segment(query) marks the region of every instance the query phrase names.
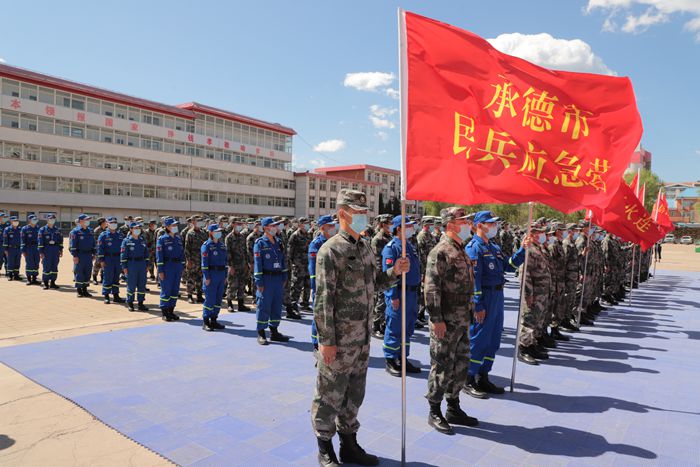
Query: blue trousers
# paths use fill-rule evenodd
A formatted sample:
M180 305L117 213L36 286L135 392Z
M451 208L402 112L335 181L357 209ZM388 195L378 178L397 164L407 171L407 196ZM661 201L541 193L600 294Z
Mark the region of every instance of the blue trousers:
M486 316L482 324L474 322L470 325L469 333L470 337L470 361L468 375L485 374L491 372L496 353L500 347L504 321L504 298L503 291L491 290L483 290L483 302L485 306Z
M316 320L312 320L311 331L311 340L313 345L316 346L318 345L318 336L317 327L315 321Z
M263 282L264 290L262 294L256 290L256 297L257 311L256 309L257 330L263 330L269 327L279 327L281 319L284 291L282 276L275 276L263 274Z
M390 359L399 359L401 356L401 336L402 332L401 325L401 305L399 304L398 310L394 310L391 302L391 298L385 295L384 299L386 304L385 314L386 318L386 325L383 348L385 358ZM408 356L410 352L410 340L414 332L415 322L417 318L418 304L418 295L416 291L406 290L406 355Z
M126 263L127 273L127 289L126 300L128 304L133 304L135 296L137 300L137 303L142 304L145 298L146 292L147 264L145 260L139 261L130 261ZM119 278L118 274L115 278Z
M89 284L92 271L93 263L92 255L88 253L88 254L81 253L77 256L79 260L78 264L74 264L73 273L74 271L74 277L75 287L78 288L87 287Z
M42 262L42 281L54 281L57 279L60 249L56 248L45 247L43 253L44 256Z
M111 294L118 295L119 291L119 281L122 269L119 257L104 257L105 263L103 270L103 275L102 294L107 295Z
M39 273L39 259L40 261L39 253L37 247L28 247L25 253L25 269L27 278L33 277L36 278Z
M6 267L6 271L9 275L13 273L18 275L20 271L21 254L19 248L7 248Z
M220 310L225 288L226 271L212 271L208 274L211 280L208 286L203 282L203 290L205 295L205 299L203 305L203 318L214 318L218 317Z
M160 282L160 308L163 309L175 308L177 302L180 285L180 281L182 276L183 268L182 264L178 263L168 263L163 266L163 271L165 275L165 279Z

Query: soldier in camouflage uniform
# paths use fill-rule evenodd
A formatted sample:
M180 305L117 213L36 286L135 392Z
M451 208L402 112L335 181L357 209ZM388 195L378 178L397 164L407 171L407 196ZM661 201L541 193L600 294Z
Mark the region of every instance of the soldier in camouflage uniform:
M593 300L593 293L595 261L590 253L588 246L588 236L594 232L594 227L590 225L588 221L581 221L579 224L581 230L580 234L575 243L579 256L579 269L581 278L577 287L577 294L576 305L581 307L581 320L579 325L592 325L594 316L590 310ZM586 256L588 252L588 261L586 264ZM583 294L583 300L580 299Z
M246 246L246 240L241 233L243 226L243 219L232 218L232 231L226 236L225 241L229 269L227 297L228 301L228 311L232 312L236 311L233 305L233 300L237 300L238 311L247 311L251 310L245 304L245 288L246 282L249 276Z
M101 217L97 219L97 226L93 232L95 240L96 245L100 235L100 234L107 229L107 223L105 217ZM102 271L102 260L96 256L94 262L93 267L92 278L95 285L102 283L102 278L98 281L97 275ZM117 280L119 278L114 278Z
M502 228L499 232L500 244L502 253L506 256L511 256L515 250L513 248L514 237L513 233L510 228L510 224L508 222L504 222Z
M437 243L431 232L432 229L435 224L435 219L431 216L423 216L421 221L422 229L416 236L417 246L417 250L421 266L421 284L424 283L426 264L428 255L432 249ZM424 296L423 291L419 291L419 305L418 318L415 325L417 329L421 329L426 323Z
M248 269L250 272L248 275L248 287L251 292L251 295L255 296L255 288L253 284L254 256L254 246L257 239L263 236L263 233L260 220L250 219L248 225L250 231L246 237L246 249L248 264Z
M609 303L614 305L618 302L614 296L618 288L618 277L621 273L618 268L620 257L620 251L613 234L607 233L601 243L601 247L604 257L604 289L602 297Z
M343 463L357 463L361 465L375 465L379 463L377 457L367 454L357 443L356 435L360 425L356 417L365 395L367 369L369 361L371 318L375 292L390 287L397 279L397 275L409 270L407 259L400 258L396 261L394 267L384 272L377 267L376 260L368 242L358 235L366 226L366 215L368 208L365 194L358 191L343 189L338 193L337 202L340 232L326 241L319 250L316 259L316 292L314 306L314 319L317 326L319 347L318 372L311 410L312 428L318 440L319 451L318 459L321 466L335 466L339 464L331 441L337 430L340 435L340 458Z
M279 240L279 244L284 254L285 263L289 268L290 263L289 252L289 239L292 233L290 220L281 216L274 217L275 222L280 222L278 234ZM283 302L283 308L286 310L291 305L291 280L284 281ZM291 273L287 275L291 279Z
M377 231L371 241L371 248L375 256L378 269L381 270L382 266L381 263L382 252L384 248L392 238L389 230L390 228L391 216L387 214L383 214L376 217ZM383 293L378 292L375 297L375 302L373 314L373 325L372 329L374 337L383 340L386 322L385 310L386 306Z
M578 251L575 245L575 242L579 235L580 231L576 223L570 223L566 225L566 231L563 237L562 246L564 251L565 273L564 291L565 307L565 317L564 321L560 323L560 327L567 331L578 331L578 327L575 322L576 296L576 289L580 279L579 274L579 266Z
M189 303L203 303L204 299L202 293L201 246L208 240L209 236L205 229L206 221L199 216L193 216L193 228L186 234L184 247L185 253L187 277L187 281L186 285ZM197 297L195 302L194 296L195 292Z
M155 260L155 255L157 236L156 225L157 221L153 219L149 223L148 228L144 230L143 235L146 242L147 247L149 254L147 265L147 271L149 274L151 280L156 280L154 272Z
M551 319L549 323L551 327L550 335L552 339L564 341L568 341L569 337L562 334L559 328L566 318L567 311L566 288L566 255L562 243L566 228L565 224L558 222L554 222L550 228L547 248L549 253L552 284L550 296L550 309Z
M289 258L292 272L291 277L292 282L291 289L290 302L287 308L287 318L294 319L301 319L298 302L303 291L303 303L308 307L309 296L310 292L310 280L308 270L308 248L311 241L311 237L308 233L310 226L309 220L303 217L298 220L298 228L289 238L288 244Z
M178 233L182 237L183 243L183 249L184 247L184 243L188 232L193 229L193 216L189 216L186 220L187 225ZM186 285L188 278L187 266L185 267L182 274L181 279L181 284Z
M130 223L134 222L134 217L130 215L128 215L124 217L124 223L119 229L122 234L123 237L126 238L130 235L130 229L129 227Z
M545 252L546 228L535 222L531 227L531 233L537 241L528 247L527 270L522 278L523 298L520 305L521 324L518 359L523 362L532 365L538 365L537 360L543 360L548 358L545 349L538 346L537 335L547 311L551 282L551 275L549 269L549 260Z
M452 207L441 210L441 219L446 229L445 235L429 253L426 264L424 287L425 304L428 311L430 323L430 349L431 365L426 396L430 409L427 423L441 433L453 434L451 424L474 426L478 424L477 419L468 416L460 407L459 394L466 381L470 353L468 328L470 324L473 310L474 279L472 262L465 252L465 245L471 236L472 220L468 218L463 208ZM443 417L441 406L443 398L447 400L447 411Z

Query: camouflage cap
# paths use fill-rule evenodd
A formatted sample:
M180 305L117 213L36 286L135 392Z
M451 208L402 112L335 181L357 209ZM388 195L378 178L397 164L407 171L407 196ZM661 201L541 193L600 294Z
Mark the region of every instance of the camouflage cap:
M535 221L530 224L530 230L534 232L545 232L547 231L547 227L541 224L537 221Z
M106 221L107 220L103 217L99 217L96 222L98 223L96 224L100 224Z
M344 205L349 207L355 210L365 210L369 209L367 202L366 196L363 192L355 190L345 189L341 189L338 194L336 204L340 206L340 205Z
M434 225L435 223L435 218L432 216L423 216L421 220L421 225Z
M565 227L568 230L573 229L577 227L577 224L575 223L567 223Z
M443 224L456 220L461 219L467 219L467 215L465 209L457 206L453 206L451 207L445 208L441 210L440 215Z
M298 223L302 224L305 223L309 222L309 219L305 217L301 217L298 219Z
M544 217L540 217L534 222L538 224L543 224L547 222L547 219Z
M391 222L392 218L393 217L389 214L379 214L375 219L376 223L381 224L387 223Z
M224 215L221 215L217 216L217 221L220 222L224 222L229 220L228 216Z

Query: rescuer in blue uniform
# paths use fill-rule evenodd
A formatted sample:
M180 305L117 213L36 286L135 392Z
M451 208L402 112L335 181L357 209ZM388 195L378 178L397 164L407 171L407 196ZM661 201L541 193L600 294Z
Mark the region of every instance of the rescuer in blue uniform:
M203 277L203 288L205 295L203 306L203 330L210 331L224 329L224 325L218 323L217 319L220 311L224 293L227 274L227 250L225 244L222 240L223 230L219 224L210 224L207 229L209 237L202 245L200 250L201 254L201 266Z
M316 284L316 256L321 246L331 237L335 234L337 230L331 215L320 216L317 222L317 227L320 232L310 243L308 251L308 268L310 279L310 287L312 298L312 305L315 298ZM311 339L315 350L318 351L318 344L316 324L312 319Z
M477 398L487 398L487 393L502 394L504 389L495 385L489 381L488 374L491 370L500 345L504 319L504 297L503 288L505 281L504 271L514 271L523 263L525 256L525 249L529 244L529 239L523 240L523 246L510 257L505 257L498 246L489 241L497 236L500 219L489 211L481 211L475 214L474 221L477 233L465 248L474 266L474 309L472 322L469 329L470 345L470 361L465 391L470 395Z
M107 225L107 229L100 234L97 241L97 260L101 263L102 277L102 292L105 304L110 304L110 294L112 294L115 303L124 303L123 299L119 297L119 283L122 267L120 258L121 248L124 238L121 232L118 228L117 218L112 216L106 219Z
M401 283L400 281L384 292L386 323L383 348L386 364L386 371L393 376L401 377L401 342L402 330ZM410 340L414 332L418 309L418 297L420 282L420 261L416 251L409 239L415 234L415 222L406 217L404 222L406 242L406 255L410 264L410 270L406 275L406 356L409 356ZM392 238L382 251L382 269L386 271L394 266L396 260L402 256L401 226L402 216L394 216L392 223ZM421 368L406 360L406 373L421 373Z
M282 318L281 317L284 291L284 285L287 279L287 266L285 260L284 253L277 237L280 222L275 222L272 217L265 217L260 221L264 231L264 235L256 240L253 248L254 264L254 278L256 289L256 301L257 307L256 314L258 337L257 341L261 345L268 345L265 329L270 326L270 340L278 342L286 342L290 339L277 331Z
M5 250L3 245L4 243L4 231L9 225L6 220L7 216L6 212L0 212L0 270L2 270L2 266L6 264L5 259Z
M38 234L39 228L37 227L38 219L36 215L32 214L27 217L28 223L20 229L20 233L21 243L20 248L25 260L25 269L27 282L26 285L38 284L39 263Z
M6 273L8 280L20 280L19 270L20 272L21 252L20 250L21 242L18 216L10 216L10 225L4 229L3 240L3 246L6 264Z
M77 226L70 232L69 239L69 250L73 257L74 266L73 270L74 274L74 281L78 297L92 297L87 288L89 284L95 253L96 242L92 230L89 226L89 222L92 217L85 214L80 214L77 220Z
M177 302L181 279L185 262L183 241L181 236L177 235L179 230L178 223L174 218L169 217L164 220L165 232L157 239L156 250L156 263L160 285L160 307L162 314L162 319L168 322L180 320L174 312Z
M126 277L127 287L126 301L130 311L135 311L134 306L134 297L137 301L137 308L140 312L149 310L144 304L146 288L148 251L146 241L141 235L141 224L136 222L129 223L129 234L122 242L121 246L120 257L122 271Z
M58 265L63 253L63 237L59 229L55 226L56 220L55 214L51 213L46 215L47 224L39 229L38 246L40 256L42 263L42 276L43 288L46 290L50 288L55 289L59 288L56 284L58 269Z

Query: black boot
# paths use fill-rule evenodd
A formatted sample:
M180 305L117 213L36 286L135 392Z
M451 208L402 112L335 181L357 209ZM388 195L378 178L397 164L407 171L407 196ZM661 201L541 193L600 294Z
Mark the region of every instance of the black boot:
M319 465L322 467L341 467L335 453L332 442L332 440L323 440L317 437L318 447L319 448L318 459Z
M445 418L448 423L452 425L457 425L468 426L473 427L478 425L478 421L476 418L468 416L460 407L459 399L454 400L447 400L448 407L445 414Z
M90 292L88 291L87 286L84 286L83 289L83 296L86 297L91 298L92 296Z
M418 374L422 372L422 370L420 366L413 365L407 358L406 363L406 372L409 373L414 374Z
M561 329L562 329L568 332L575 332L579 331L579 327L575 324L573 319L565 319L560 325Z
M204 303L204 299L202 293L203 292L198 292L197 295L197 303Z
M50 288L53 289L59 289L59 287L56 283L55 280L52 280L50 283Z
M172 322L173 320L171 317L169 310L169 308L163 308L162 310L161 308L162 316L162 320L168 322Z
M174 307L169 307L171 308L168 308L171 320L174 321L179 321L180 319L180 318L174 311Z
M430 403L430 409L428 419L428 424L439 432L444 434L453 435L454 433L453 429L443 415L441 411L440 404L436 404Z
M548 348L556 348L556 341L551 337L545 331L540 338L537 339L538 341L543 347Z
M381 329L381 327L378 323L374 323L373 328L372 337L382 340L384 339L384 334Z
M526 347L520 345L518 355L518 360L524 363L531 365L537 365L539 364L536 359L532 354L532 346Z
M211 323L211 327L216 330L220 330L225 329L225 326L218 322L217 317L212 317L210 323Z
M94 285L99 285L98 283L97 276L95 273L92 277Z
M124 303L124 299L123 299L117 294L113 294L113 301L116 303Z
M79 297L84 297L83 289L82 287L78 287L76 290L78 298Z
M480 399L485 399L489 396L479 388L479 383L480 375L468 375L467 380L463 388L463 391L472 397Z
M48 290L50 288L49 283L49 282L50 281L46 280L44 281L43 282L43 288L44 290Z
M401 377L401 365L400 360L392 358L386 358L386 372L395 377Z
M104 297L104 304L108 304L112 303L110 301L110 296L107 294L105 294Z
M539 343L531 347L531 350L530 354L535 358L539 360L547 360L549 357L547 350L543 345L542 347Z
M270 340L276 342L287 342L289 341L289 337L284 335L279 332L277 327L272 327L271 325L270 330Z
M379 464L379 460L376 456L368 454L365 451L357 442L356 433L350 434L343 434L339 433L340 441L340 459L342 463L353 463L365 466L375 466Z
M265 330L259 330L258 332L257 343L261 345L269 345L269 343L266 337L266 335Z
M196 303L194 299L192 294L188 294L188 301L190 304L194 304Z
M210 332L214 330L213 326L212 328L211 319L209 318L204 318L203 321L203 325L202 329L208 332Z
M143 302L139 302L137 308L140 311L147 311L149 310L148 307L143 304Z
M287 306L286 311L286 315L287 319L299 320L302 319L301 315L296 311L295 307L290 305L291 306Z
M237 311L233 304L232 300L228 299L227 302L228 308L227 308L230 313L234 313Z
M560 332L558 327L552 327L550 333L551 337L555 340L562 341L568 341L570 340L569 336L564 335Z
M134 310L135 312L135 308L133 302L127 302L128 309L133 312Z
M496 385L491 382L488 377L488 373L481 373L479 381L479 388L484 392L491 394L504 394L505 389Z
M250 311L250 307L249 309L245 304L245 303L244 299L239 299L237 305L238 303L238 311L243 312L245 312Z
M28 277L27 278L26 283L25 285L29 286L33 284L32 278Z

